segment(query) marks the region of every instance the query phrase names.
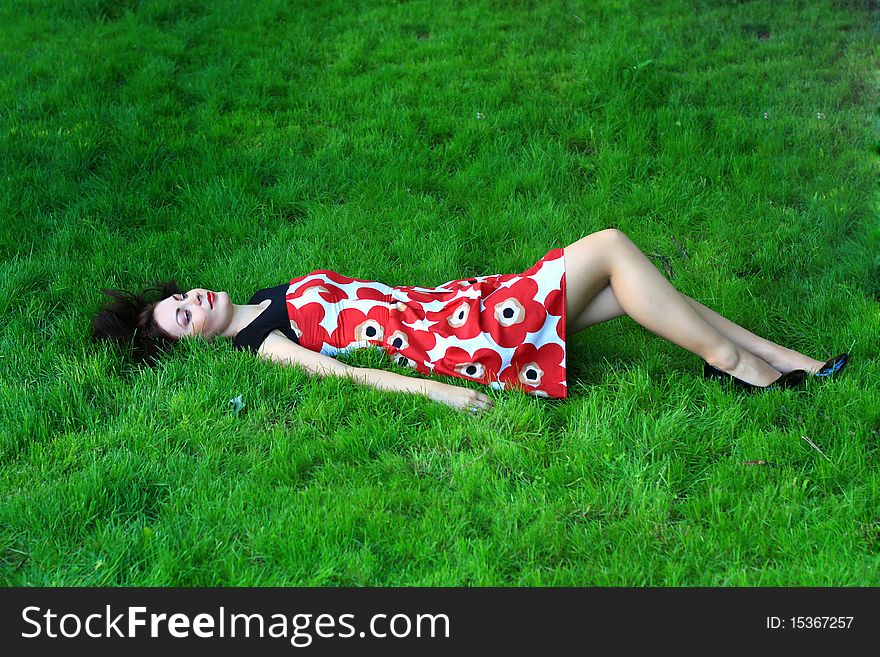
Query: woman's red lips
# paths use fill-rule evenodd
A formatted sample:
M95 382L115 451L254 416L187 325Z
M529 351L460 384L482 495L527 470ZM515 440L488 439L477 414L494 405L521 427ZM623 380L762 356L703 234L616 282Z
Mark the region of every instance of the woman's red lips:
M208 292L208 297L209 303L212 309L213 309L214 301L214 296L213 292Z

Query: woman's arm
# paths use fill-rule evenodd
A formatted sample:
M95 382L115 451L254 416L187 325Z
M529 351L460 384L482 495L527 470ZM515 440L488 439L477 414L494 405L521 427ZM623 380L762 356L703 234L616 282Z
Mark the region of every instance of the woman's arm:
M493 406L491 398L473 389L446 384L439 381L424 379L418 379L379 369L353 367L336 359L305 348L289 339L279 331L273 331L266 338L258 350L258 355L273 361L289 365L298 365L310 373L320 376L339 376L349 378L357 382L382 390L404 392L423 395L433 400L456 408L476 411L487 410Z
M349 371L345 374L350 378L382 390L399 391L425 395L430 399L463 410L470 410L475 412L490 409L494 403L488 396L473 389L448 384L438 381L426 379L418 379L379 369L365 368L358 368L347 366Z

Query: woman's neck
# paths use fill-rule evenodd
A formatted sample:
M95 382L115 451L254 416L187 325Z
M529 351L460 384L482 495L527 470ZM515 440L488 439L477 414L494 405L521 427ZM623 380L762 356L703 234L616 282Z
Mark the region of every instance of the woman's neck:
M232 315L229 324L225 329L221 331L221 335L233 338L243 329L251 323L271 304L271 300L266 299L259 304L232 304Z

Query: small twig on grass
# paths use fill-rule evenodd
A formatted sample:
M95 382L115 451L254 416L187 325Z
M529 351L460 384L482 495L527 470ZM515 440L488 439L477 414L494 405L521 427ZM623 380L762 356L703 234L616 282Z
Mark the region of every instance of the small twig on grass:
M466 467L471 465L484 456L488 451L488 449L485 449L482 453L464 465Z
M653 253L649 254L646 254L652 257L660 258L662 261L668 277L671 278L674 276L673 272L669 263L669 258L664 255Z
M825 455L823 451L811 440L807 436L803 435L802 438L803 439L821 454L827 460L831 461L831 459Z
M460 469L467 468L483 457L489 451L487 447L483 452L473 459L461 466L460 465ZM449 473L449 476L453 481L458 473L459 472Z
M683 247L676 239L674 236L671 236L672 241L673 241L679 250L683 255L686 259L690 259L688 254Z
M778 464L771 462L758 459L760 460L749 460L741 462L745 465L765 466L774 467L778 467Z

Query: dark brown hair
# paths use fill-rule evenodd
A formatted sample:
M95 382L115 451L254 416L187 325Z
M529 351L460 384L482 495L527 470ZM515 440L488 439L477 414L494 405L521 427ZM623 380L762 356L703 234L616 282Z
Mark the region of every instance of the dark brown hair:
M161 329L155 321L154 310L159 301L183 292L174 279L166 282L154 282L140 293L131 293L123 290L101 289L102 293L115 300L103 306L92 321L90 335L95 342L104 341L118 344L129 350L134 361L153 367L158 361L158 357L176 342L175 338Z

